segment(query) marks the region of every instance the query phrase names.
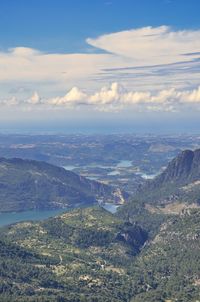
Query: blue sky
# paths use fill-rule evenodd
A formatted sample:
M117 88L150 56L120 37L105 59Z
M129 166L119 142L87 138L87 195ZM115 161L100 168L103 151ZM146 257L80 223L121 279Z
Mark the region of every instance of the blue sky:
M68 128L79 131L85 128L97 131L114 130L155 131L188 131L199 130L198 113L200 109L200 1L196 0L94 0L0 0L0 9L0 116L2 129L53 129L54 125L63 130Z
M89 37L95 37L107 33L148 26L154 26L167 25L172 26L178 29L193 28L191 29L199 28L200 24L199 14L200 8L200 2L197 0L56 0L0 0L0 28L3 29L0 33L1 44L0 45L1 49L12 48L18 46L23 46L40 49L44 51L61 52L77 52L87 51L87 46L84 40Z

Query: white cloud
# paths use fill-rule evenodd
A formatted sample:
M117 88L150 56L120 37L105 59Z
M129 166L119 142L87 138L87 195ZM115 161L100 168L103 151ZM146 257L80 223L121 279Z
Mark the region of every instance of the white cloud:
M188 54L193 54L193 58L198 55L194 54L200 52L200 30L191 30L173 31L169 26L162 26L154 28L152 27L147 27L131 30L114 33L103 35L94 39L87 39L88 44L107 51L114 54L129 58L135 66L141 66L159 64L168 64L177 62L188 61Z
M133 92L128 92L122 95L122 99L124 104L131 105L142 103L146 102L146 101L150 100L151 96L151 93L149 92L144 92L137 91Z
M132 68L129 79L130 82L135 73L138 78L138 71L144 79L148 75L156 76L154 71L144 69L148 66L162 65L169 72L168 68L166 64L185 62L193 62L194 59L200 57L200 30L192 30L174 31L169 27L165 26L155 27L147 27L103 35L93 39L88 38L87 43L92 46L99 48L110 53L90 53L86 54L82 53L63 54L55 53L48 54L35 49L20 47L10 49L6 52L0 52L0 81L32 82L50 82L48 86L52 86L52 82L59 83L63 88L66 83L71 86L76 86L82 82L82 87L88 87L87 83L90 85L89 90L95 89L98 85L96 78L105 82L107 76L113 77L110 81L114 80L114 75L118 75L116 69L125 69ZM187 72L187 66L183 65L176 73ZM161 69L158 76L166 74L163 69ZM133 70L136 68L143 68L143 74L138 70ZM154 77L151 84L157 85L157 83ZM113 74L111 75L108 69L112 69ZM119 74L122 78L123 73ZM177 66L172 70L179 68ZM191 67L195 68L196 65Z
M78 88L77 87L73 87L67 94L62 97L57 97L49 100L48 103L52 105L73 105L81 103L85 101L86 101L87 95Z
M159 91L156 95L151 96L151 98L150 98L149 102L157 104L165 104L174 101L178 98L179 100L179 95L174 88L170 88L172 89L167 89ZM180 96L181 98L181 94L180 92Z
M198 88L191 91L183 91L185 92L181 93L180 98L181 98L183 102L188 103L199 103L200 105L200 85Z
M50 82L61 83L65 83L68 81L75 83L87 79L98 72L100 72L102 68L111 67L117 67L120 61L115 61L115 57L105 54L55 54L48 54L29 48L17 48L11 49L7 52L0 52L0 68L2 72L0 74L0 82L7 81L27 82L31 81L36 83L41 82Z
M19 102L15 96L12 97L8 99L3 99L0 103L1 104L5 106L15 106L19 105Z
M10 55L12 55L18 57L22 57L27 58L25 57L29 58L35 55L39 55L41 53L37 50L25 47L15 47L17 48L13 48L9 49Z
M127 107L142 108L149 110L173 110L185 105L196 106L200 103L200 88L192 89L192 87L199 87L200 69L200 48L200 30L189 30L175 31L166 26L147 27L103 35L93 39L87 39L88 44L108 52L106 53L80 53L64 54L54 53L48 54L35 49L20 47L11 49L6 52L0 52L0 85L8 88L8 96L0 96L2 105L23 106L49 106L53 108L58 107L73 107L87 105L98 110L120 110ZM26 89L10 98L10 88L23 87L23 82ZM27 95L30 91L37 91L31 97ZM69 88L67 94L62 92ZM39 94L45 96L41 98Z
M36 91L28 100L20 100L15 97L7 100L3 99L0 103L5 106L20 106L24 108L29 106L29 108L37 106L50 109L56 108L76 108L89 105L90 110L109 111L117 111L134 108L134 111L139 111L143 110L152 111L166 111L171 112L178 111L185 106L191 109L200 107L200 86L195 89L187 90L178 90L174 88L171 88L163 90L159 90L154 92L148 91L131 91L122 85L114 81L110 86L105 86L95 92L89 94L84 92L77 87L72 88L63 96L59 96L52 98L42 99Z
M148 91L129 91L123 86L118 83L114 82L109 86L103 87L98 91L92 94L88 94L84 93L77 88L73 88L63 97L59 97L55 98L53 102L51 100L47 102L58 106L69 105L90 105L97 110L112 111L121 110L125 108L134 108L138 109L138 106L146 110L157 111L174 111L179 110L182 105L188 105L192 106L200 104L200 86L195 89L189 90L177 90L174 88L167 89L154 92Z
M33 93L33 94L27 102L33 105L36 105L41 103L41 99L38 93L36 92Z
M115 82L116 83L112 83L110 87L102 87L100 91L95 93L89 97L89 102L92 104L100 104L102 105L114 103L120 100L120 86L119 84Z

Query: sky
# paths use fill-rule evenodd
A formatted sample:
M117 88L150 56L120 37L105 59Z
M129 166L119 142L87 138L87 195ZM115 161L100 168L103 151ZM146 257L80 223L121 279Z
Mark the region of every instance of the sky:
M200 6L200 0L61 0L0 0L0 131L23 132L29 131L96 132L198 132L200 128L200 20L199 16Z

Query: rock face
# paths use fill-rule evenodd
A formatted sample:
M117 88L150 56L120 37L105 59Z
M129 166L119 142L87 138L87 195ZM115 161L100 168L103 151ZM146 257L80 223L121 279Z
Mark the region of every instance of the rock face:
M136 252L139 252L140 249L148 239L148 233L138 225L135 225L129 222L125 222L123 226L123 227L118 234L117 233L116 239L125 243L126 244L128 244L134 248Z
M16 158L10 159L0 158L0 212L11 211L21 211L35 209L50 209L63 208L69 206L85 205L90 204L97 203L98 201L120 203L124 203L124 201L129 195L121 191L116 193L116 189L104 184L85 178L63 168L52 165L44 162L29 160L24 160Z
M181 183L188 182L189 180L193 181L194 180L200 179L200 149L194 151L188 150L183 151L183 152L170 162L167 168L161 175L157 177L156 181L162 183L170 181L175 181Z
M140 187L136 195L141 199L142 198L147 202L147 198L151 203L154 199L155 204L159 199L159 203L160 202L164 201L164 203L173 201L179 199L183 199L187 201L191 198L191 202L198 201L197 195L199 195L200 187L198 184L198 180L200 180L200 148L194 151L190 150L186 150L181 153L169 163L166 169L159 175L154 179L145 183L144 186ZM185 186L189 186L191 192L184 190Z

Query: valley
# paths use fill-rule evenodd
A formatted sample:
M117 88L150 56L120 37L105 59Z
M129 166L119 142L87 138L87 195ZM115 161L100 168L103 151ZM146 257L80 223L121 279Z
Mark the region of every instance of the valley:
M89 154L84 167L81 163L80 156L83 147L81 143L78 155L71 154L79 159L65 162L60 161L58 166L40 159L30 159L29 147L24 154L23 159L0 157L0 204L1 208L0 223L0 301L5 302L139 302L147 301L152 302L196 302L200 297L199 281L200 277L200 237L199 233L200 213L199 199L200 157L199 149L182 151L181 140L176 142L177 148L172 159L172 147L158 143L162 139L159 137L157 144L153 143L146 154L142 153L140 146L136 156L119 157L120 149L116 149L115 159L104 158L105 153L99 154L95 162ZM190 139L187 146L195 146L196 140Z

